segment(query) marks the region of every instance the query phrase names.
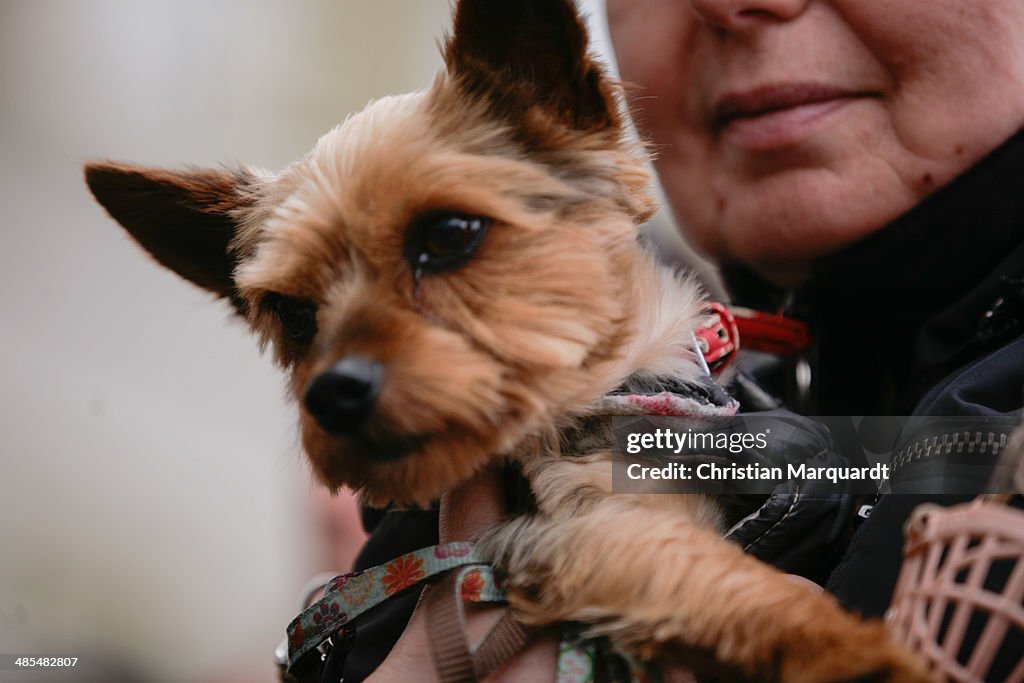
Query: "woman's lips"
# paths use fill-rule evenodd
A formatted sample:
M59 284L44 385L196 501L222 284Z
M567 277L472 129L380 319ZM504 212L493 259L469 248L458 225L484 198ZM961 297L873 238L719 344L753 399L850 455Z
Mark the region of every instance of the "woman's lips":
M713 126L716 132L727 136L738 146L750 151L769 151L793 145L810 132L816 123L847 104L866 95L841 88L811 83L797 83L766 86L738 93L726 93L714 105Z

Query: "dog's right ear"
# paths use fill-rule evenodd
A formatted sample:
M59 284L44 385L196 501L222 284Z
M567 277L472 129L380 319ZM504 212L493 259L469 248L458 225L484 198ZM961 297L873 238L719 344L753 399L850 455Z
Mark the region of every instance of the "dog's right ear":
M459 0L455 12L454 31L443 47L448 73L473 95L487 97L496 113L516 122L532 107L536 107L573 129L587 131L618 128L621 120L613 86L601 65L590 56L586 25L573 0Z
M85 181L96 199L156 261L197 285L239 305L234 288L232 275L236 265L230 246L235 237L240 213L253 202L253 192L247 191L254 179L245 172L214 169L171 170L142 167L109 162L98 162L85 165Z

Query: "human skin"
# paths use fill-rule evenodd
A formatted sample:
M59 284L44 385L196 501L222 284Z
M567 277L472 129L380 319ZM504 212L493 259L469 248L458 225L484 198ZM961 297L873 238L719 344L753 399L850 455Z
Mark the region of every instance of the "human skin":
M742 262L785 287L805 280L815 259L835 251L884 226L1000 144L1024 124L1024 4L1017 0L898 2L884 0L607 0L609 27L623 81L631 85L631 107L642 135L652 143L656 167L671 208L691 243L717 262Z

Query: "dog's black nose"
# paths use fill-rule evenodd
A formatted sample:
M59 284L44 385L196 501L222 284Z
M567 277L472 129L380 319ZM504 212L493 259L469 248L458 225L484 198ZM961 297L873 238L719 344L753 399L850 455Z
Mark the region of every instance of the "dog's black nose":
M324 430L333 435L351 434L359 430L371 410L379 392L384 373L383 367L378 363L363 357L351 356L342 359L333 366L313 379L306 388L304 402L307 410Z

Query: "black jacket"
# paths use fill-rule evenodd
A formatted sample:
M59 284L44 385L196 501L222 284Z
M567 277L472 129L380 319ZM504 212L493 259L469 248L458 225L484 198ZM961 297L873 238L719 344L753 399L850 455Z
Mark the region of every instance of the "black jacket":
M811 361L814 383L802 410L817 415L883 415L957 416L983 422L990 416L1020 417L1024 403L1024 234L1024 135L1020 132L958 178L883 229L815 265L811 281L792 298L793 313L811 321L817 345ZM923 502L952 503L970 498L970 494L899 494L883 495L857 533L827 585L847 607L875 617L888 607L900 564L903 524L912 509ZM737 300L767 308L787 297L737 266L724 269ZM774 376L776 390L793 394L785 367ZM916 490L942 490L934 481ZM951 474L940 470L932 473L938 479ZM1000 430L1016 420L999 420ZM900 481L894 481L893 491L901 491Z
M811 321L817 343L811 359L813 383L808 396L794 396L790 362L774 369L774 386L805 412L818 415L924 415L919 432L900 435L904 446L926 443L946 424L974 426L997 442L1020 421L1024 397L1024 134L1022 131L892 224L815 265L811 281L794 296L771 288L740 267L724 269L738 300L769 309L784 299L792 302L793 313ZM892 479L892 493L879 497L853 537L825 586L849 609L870 616L882 616L890 603L902 560L903 526L913 509L926 502L948 505L972 499L995 459L991 449L965 459L940 448L938 458L921 458ZM996 664L996 671L1008 672L1024 651L1023 633L1011 633L1016 642L1003 650L1011 657ZM1005 567L995 567L989 582L999 582Z

